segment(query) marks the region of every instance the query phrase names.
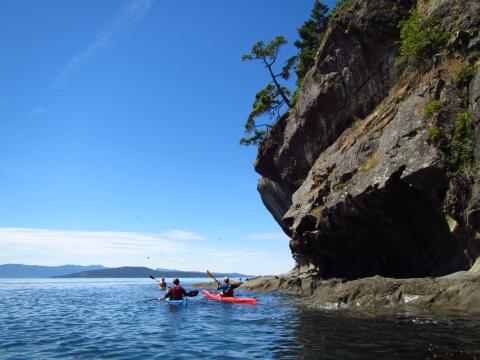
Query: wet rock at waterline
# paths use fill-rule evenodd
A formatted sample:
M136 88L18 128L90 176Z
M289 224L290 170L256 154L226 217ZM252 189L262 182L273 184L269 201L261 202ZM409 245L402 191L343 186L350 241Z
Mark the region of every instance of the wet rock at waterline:
M444 312L462 314L480 314L480 272L463 271L443 277L431 278L394 279L377 276L348 281L341 279L330 279L324 280L313 274L297 276L292 274L261 277L245 282L240 288L253 291L266 291L270 292L279 291L300 295L299 304L311 308L327 310L351 310L360 311L372 309L379 310L391 310L398 311L407 309L440 311Z

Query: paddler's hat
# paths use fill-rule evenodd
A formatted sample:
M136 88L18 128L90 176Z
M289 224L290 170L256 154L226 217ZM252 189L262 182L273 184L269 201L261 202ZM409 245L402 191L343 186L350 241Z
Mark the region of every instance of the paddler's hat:
M229 281L229 277L225 277L224 280L225 283L228 283Z

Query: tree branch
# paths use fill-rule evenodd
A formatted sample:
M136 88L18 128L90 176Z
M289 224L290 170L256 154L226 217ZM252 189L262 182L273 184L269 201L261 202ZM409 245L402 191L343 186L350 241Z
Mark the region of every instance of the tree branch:
M291 108L290 102L281 88L274 75L271 67L265 59L264 58L264 63L265 63L268 69L272 79L279 93L284 101L287 105L287 106Z
M262 127L262 126L267 127L271 129L274 127L268 124L260 124L258 125L254 125L255 128Z

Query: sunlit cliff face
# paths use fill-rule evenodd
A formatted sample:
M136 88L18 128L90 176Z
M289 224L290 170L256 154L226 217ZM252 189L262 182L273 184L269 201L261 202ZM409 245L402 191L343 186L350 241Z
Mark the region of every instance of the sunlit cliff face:
M400 68L396 64L399 20L409 16L413 3L401 0L394 8L391 2L376 0L351 0L348 11L338 15L332 24L318 53L316 64L303 81L296 109L278 121L260 146L255 166L262 177L258 186L263 202L286 233L291 237L290 247L299 271L315 270L323 278L339 277L356 278L377 275L396 277L415 277L441 275L468 268L480 253L476 235L480 226L480 195L478 165L480 157L465 170L453 174L447 165L455 137L456 122L460 114L467 114L474 127L475 138L459 140L474 142L476 154L480 153L480 91L480 68L468 57L478 47L476 39L480 22L473 14L480 14L480 5L474 0L429 1L421 10L440 18L439 31L456 34L432 61L426 65ZM455 74L465 67L471 68L473 74L466 84L460 85ZM441 102L441 110L429 115L425 110L432 101ZM433 138L431 129L440 129L443 141ZM468 12L452 11L468 7Z

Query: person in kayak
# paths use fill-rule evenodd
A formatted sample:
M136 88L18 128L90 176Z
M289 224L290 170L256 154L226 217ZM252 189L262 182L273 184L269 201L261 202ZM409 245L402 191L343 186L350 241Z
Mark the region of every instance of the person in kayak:
M166 283L164 278L162 278L162 280L159 285L161 289L162 287L163 289L167 287L167 283Z
M225 276L224 280L224 284L222 285L218 282L217 290L221 291L220 295L223 297L233 297L234 295L234 289L238 287L240 285L236 284L230 284L229 278Z
M164 297L160 298L160 300L162 300L166 298L168 298L171 300L183 300L183 296L187 296L187 292L186 291L180 284L179 278L175 278L173 281L174 286L170 288Z

